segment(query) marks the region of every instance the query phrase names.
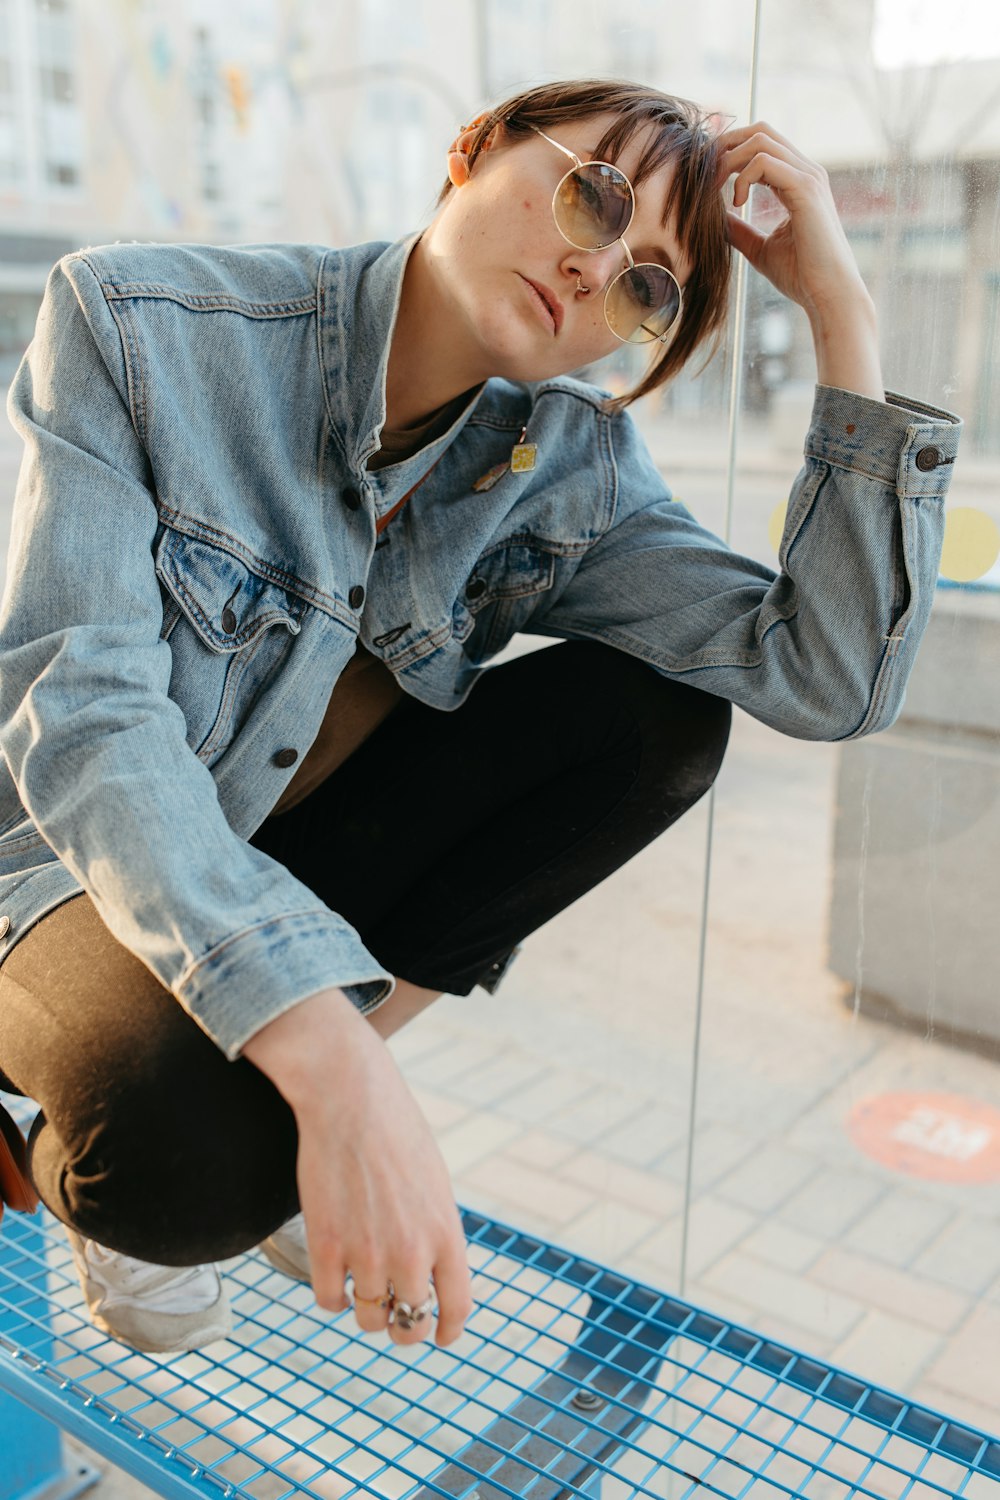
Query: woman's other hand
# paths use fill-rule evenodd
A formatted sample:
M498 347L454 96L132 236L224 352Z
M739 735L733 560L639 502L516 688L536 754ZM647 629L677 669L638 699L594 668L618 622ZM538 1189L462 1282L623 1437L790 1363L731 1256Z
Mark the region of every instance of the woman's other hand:
M877 320L873 301L861 276L836 209L827 172L764 121L722 132L716 140L720 151L719 188L734 174L733 205L737 210L747 202L754 182L769 186L787 215L766 234L731 209L727 214L727 231L731 244L784 295L804 308L810 322L816 348L819 382L884 401L884 390L878 354Z
M376 1305L391 1280L396 1297L416 1306L433 1293L438 1307L436 1342L443 1346L458 1338L473 1307L465 1239L446 1167L430 1129L385 1044L342 992L333 988L309 997L260 1030L245 1046L242 1053L276 1085L294 1112L299 1133L298 1182L317 1303L337 1313L351 1304L344 1285L350 1275L358 1300L354 1314L363 1331L378 1331L390 1326L391 1338L400 1344L417 1342L435 1327L431 1317L406 1330L389 1321L389 1311Z
M780 292L803 307L810 316L842 302L846 296L867 297L867 291L838 216L826 169L806 156L768 124L759 122L724 132L718 138L720 153L719 187L734 174L733 205L735 210L747 203L754 182L768 186L786 211L786 217L766 235L731 209L728 213L729 240Z

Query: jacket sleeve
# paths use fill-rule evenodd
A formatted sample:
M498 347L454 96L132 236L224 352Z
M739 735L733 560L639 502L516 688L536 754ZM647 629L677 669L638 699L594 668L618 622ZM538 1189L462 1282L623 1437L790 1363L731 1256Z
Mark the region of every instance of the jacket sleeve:
M779 553L780 572L733 551L672 498L627 412L614 421L614 450L618 494L615 521L587 553L564 590L551 598L529 628L534 633L603 640L653 665L658 671L728 699L776 730L803 739L836 740L860 737L889 726L901 710L908 676L932 606L943 537L945 499L962 423L951 414L889 393L884 403L831 387L817 386L803 465L791 490Z
M392 991L393 977L368 953L355 930L286 869L236 835L225 818L211 773L188 745L183 714L169 696L172 657L161 635L164 614L151 552L158 521L150 463L132 422L132 402L144 399L97 279L82 256L70 256L51 273L33 340L10 389L7 414L26 445L15 500L6 592L0 612L0 745L26 810L50 847L92 899L109 931L144 963L231 1060L264 1024L323 987L340 985L359 1008L369 1009Z

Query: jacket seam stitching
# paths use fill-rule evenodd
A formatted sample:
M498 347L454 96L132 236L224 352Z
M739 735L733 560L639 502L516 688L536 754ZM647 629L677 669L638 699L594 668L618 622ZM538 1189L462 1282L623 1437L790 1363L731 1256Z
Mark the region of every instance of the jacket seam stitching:
M316 605L337 618L341 618L345 615L338 600L317 587L261 559L232 534L166 506L162 501L157 501L157 509L162 523L182 534L218 547L245 564L258 577L283 587L305 601Z
M656 651L650 648L648 642L634 636L620 626L613 626L606 629L594 626L590 621L578 622L569 617L561 620L558 629L541 630L536 632L561 636L565 630L571 630L589 639L595 639L620 649L623 641L628 643L629 653L650 664L670 672L692 672L720 667L735 667L741 670L758 670L762 663L763 651L754 659L730 651L717 653L719 660L704 660L682 664L663 661ZM776 626L794 618L794 614L790 616L777 616L762 634L767 634Z
M891 475L883 474L869 470L847 462L837 457L831 457L828 453L811 450L807 450L804 456L807 461L818 462L846 473L854 474L881 484L895 488L896 480L896 474L895 469Z
M199 758L206 758L220 752L225 745L231 742L231 734L227 738L242 681L264 638L263 631L248 648L231 655L225 678L222 698L216 720L198 751Z
M889 679L893 675L891 669L897 655L893 641L893 637L889 637L876 668L871 694L865 710L857 724L846 734L838 738L842 740L850 740L865 735L868 725L877 720L889 691Z
M506 419L488 414L481 415L472 414L467 420L466 426L485 428L496 431L511 432L519 432L525 424L515 419Z
M899 498L944 500L948 491L930 490L915 490L911 492L904 487L901 491L897 483L897 470L890 474L875 472L817 450L809 449L803 454L807 462L819 462L843 472L856 475L893 489Z
M202 294L182 292L165 284L147 283L129 283L119 284L100 281L100 285L107 301L148 300L166 300L195 311L230 311L257 318L275 318L304 315L315 311L315 295L273 303L260 303L223 293Z
M598 429L598 442L604 460L605 476L605 510L608 521L599 535L603 536L612 529L617 516L620 490L619 479L619 471L615 449L611 421L606 414L599 414Z
M235 688L232 680L234 676L242 677L241 662L241 652L230 657L227 667L219 709L206 737L199 746L196 753L201 760L207 761L225 741L225 731L229 725L231 717L231 703L235 694Z
M327 318L326 265L333 251L327 251L321 259L317 281L317 300L318 304L317 327L317 354L323 399L330 435L346 470L353 474L356 468L349 459L344 439L335 417L329 387L324 334Z
M111 304L100 276L85 254L81 253L75 257L84 264L101 292L108 314L115 326L120 341L130 420L140 441L145 447L147 430L144 374L140 353L128 323Z
M577 400L590 407L600 418L608 419L606 410L604 409L607 396L582 387L562 383L558 381L545 381L536 386L536 402L544 396L553 395L566 396Z
M238 933L231 934L188 965L179 977L176 983L178 993L188 985L200 969L231 947L251 935L258 934L288 921L308 917L319 919L320 925L327 925L327 920L337 915L322 907L310 907L270 916L260 922L241 929Z

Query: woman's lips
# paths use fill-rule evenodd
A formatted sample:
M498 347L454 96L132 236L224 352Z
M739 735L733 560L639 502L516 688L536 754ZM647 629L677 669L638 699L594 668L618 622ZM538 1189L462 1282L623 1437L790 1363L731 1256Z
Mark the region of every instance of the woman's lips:
M563 322L564 312L563 306L558 297L545 284L536 282L522 275L522 278L532 291L534 295L552 326L553 333L557 335Z

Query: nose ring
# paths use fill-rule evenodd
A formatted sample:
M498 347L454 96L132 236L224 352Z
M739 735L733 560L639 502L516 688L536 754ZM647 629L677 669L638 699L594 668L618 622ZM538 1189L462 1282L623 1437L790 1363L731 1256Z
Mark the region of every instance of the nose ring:
M589 293L590 288L582 284L582 277L578 276L577 281L577 290L582 293Z

